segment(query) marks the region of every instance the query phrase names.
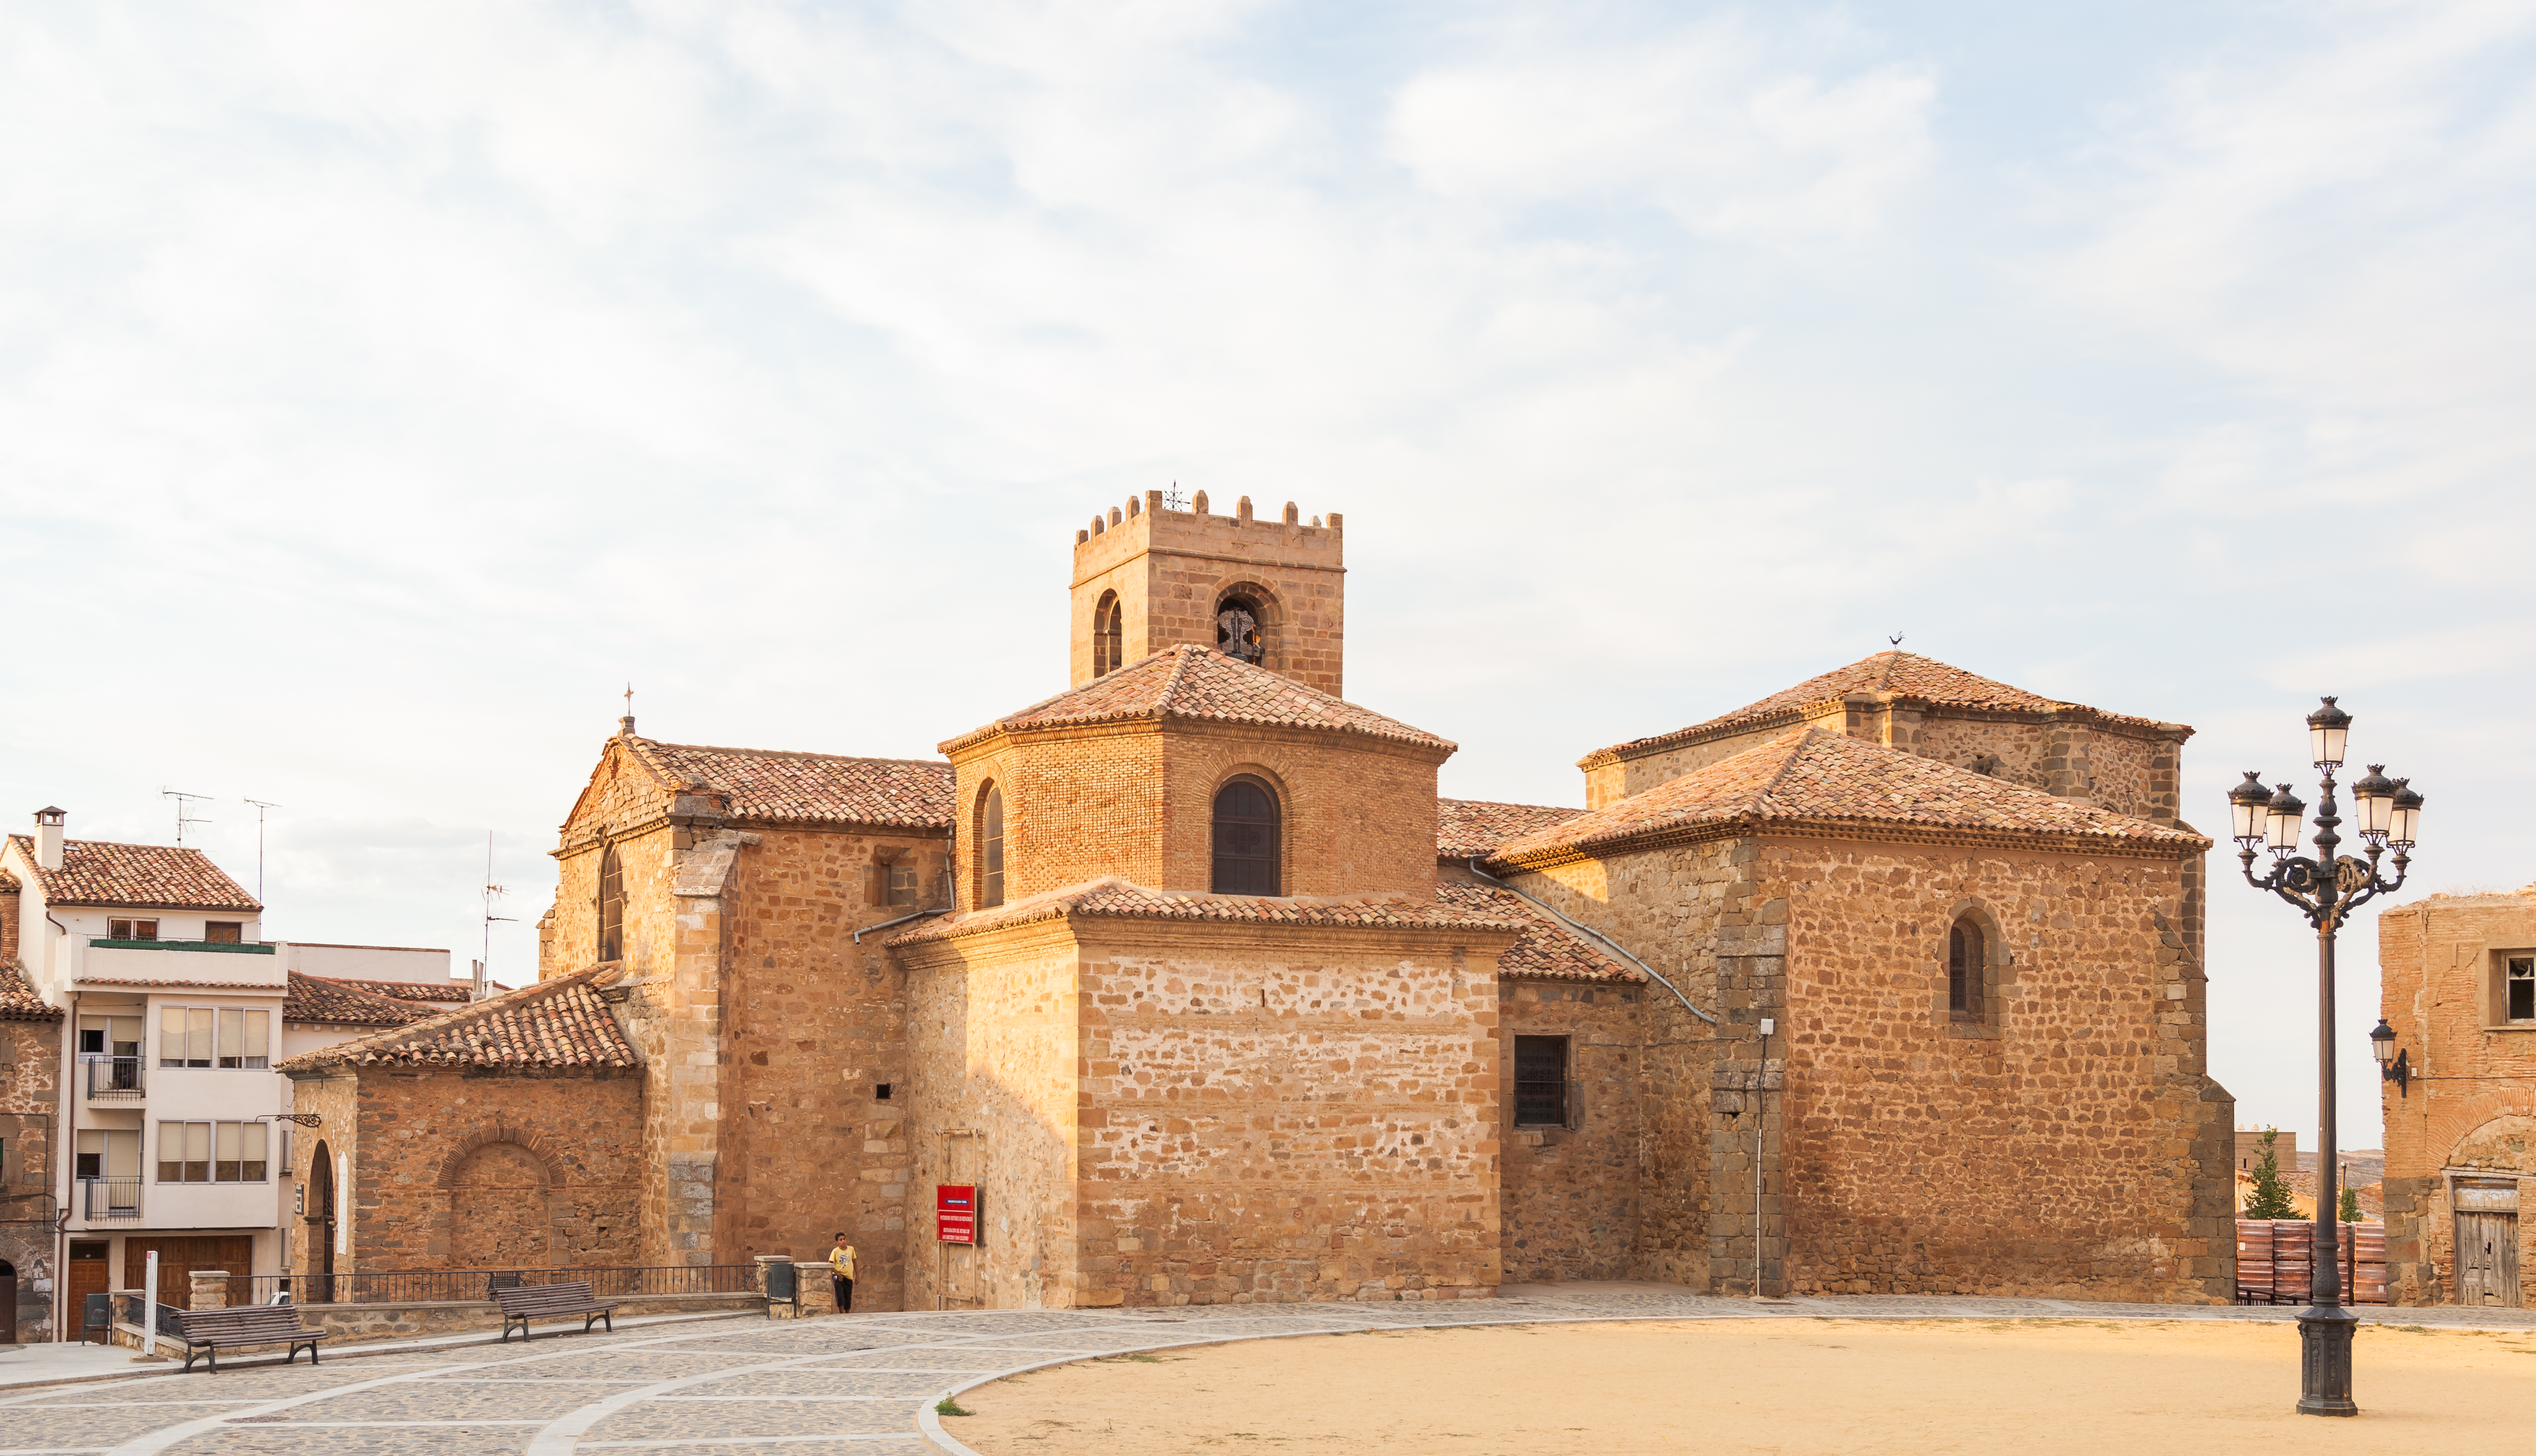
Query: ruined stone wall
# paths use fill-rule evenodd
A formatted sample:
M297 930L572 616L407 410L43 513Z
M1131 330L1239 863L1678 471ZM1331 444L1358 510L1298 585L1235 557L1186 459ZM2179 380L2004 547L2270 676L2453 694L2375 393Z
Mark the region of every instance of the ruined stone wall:
M856 943L855 931L904 917L917 907L889 907L879 869L892 861L916 866L919 885L939 889L946 843L941 836L769 829L742 851L726 986L716 1239L719 1263L773 1253L822 1260L836 1231L847 1231L858 1249L857 1306L882 1311L902 1307L910 1205L908 1014L904 977L876 935Z
M461 1256L487 1256L481 1267L509 1267L523 1253L542 1253L551 1267L621 1266L642 1263L637 1212L642 1164L642 1082L638 1072L470 1073L372 1066L352 1077L297 1082L295 1108L327 1113L323 1125L294 1139L294 1163L311 1158L319 1141L351 1154L351 1246L336 1270L466 1268ZM459 1229L453 1211L464 1194L481 1185L500 1185L513 1222L498 1239ZM510 1146L479 1157L492 1143Z
M2439 1304L2456 1302L2454 1171L2470 1170L2486 1181L2517 1180L2520 1303L2536 1306L2536 1022L2510 1022L2501 978L2509 952L2536 955L2536 893L2431 897L2384 911L2378 918L2381 1010L2416 1080L2403 1091L2381 1082L2386 1157L2384 1187L2390 1303Z
M1644 997L1648 988L1554 981L1499 981L1500 1034L1501 1242L1505 1283L1637 1278L1644 1170ZM1568 1076L1578 1093L1573 1128L1518 1125L1515 1119L1514 1037L1554 1035L1568 1040Z
M1160 492L1148 492L1134 513L1082 538L1075 547L1071 596L1069 682L1079 685L1092 679L1091 617L1104 592L1115 592L1124 606L1123 661L1132 662L1177 643L1217 646L1216 604L1231 592L1241 591L1260 606L1265 655L1260 665L1336 696L1343 696L1344 577L1342 517L1332 513L1323 527L1252 518L1246 499L1227 514L1164 509Z
M51 1341L56 1244L52 1218L53 1200L42 1195L55 1187L59 1171L54 1131L58 1108L63 1024L59 1019L0 1021L0 1139L5 1139L5 1159L0 1159L0 1256L17 1270L15 1320L19 1344ZM15 911L15 894L0 893L0 906Z
M2176 861L1792 840L1763 842L1752 874L1765 902L1785 902L1786 1163L1791 1290L1846 1293L1969 1293L2130 1299L2223 1299L2233 1297L2233 1227L2228 1206L2233 1134L2206 1093L2204 981L2183 956L2183 866ZM1947 928L1968 910L1983 918L2008 962L1994 966L1996 1020L1981 1026L1954 1025L1941 1015Z
M1159 1305L1337 1299L1424 1299L1487 1297L1500 1280L1497 954L1512 938L1503 932L1348 929L1095 920L1076 922L1083 939L1080 1304Z
M1073 1184L1081 1068L1079 954L1061 920L907 948L898 954L907 968L910 1190L915 1206L909 1221L906 1308L1072 1307L1078 1302L1077 1201ZM975 1246L938 1243L932 1211L936 1189L945 1182L978 1187L979 1239Z

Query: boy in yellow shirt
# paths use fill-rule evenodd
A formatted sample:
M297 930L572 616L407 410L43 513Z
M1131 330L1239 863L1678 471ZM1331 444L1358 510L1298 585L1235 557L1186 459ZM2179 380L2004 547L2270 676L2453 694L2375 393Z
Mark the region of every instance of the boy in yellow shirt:
M841 1231L835 1234L835 1244L828 1257L832 1270L832 1278L836 1307L840 1313L850 1313L856 1271L856 1250L847 1241L848 1234Z

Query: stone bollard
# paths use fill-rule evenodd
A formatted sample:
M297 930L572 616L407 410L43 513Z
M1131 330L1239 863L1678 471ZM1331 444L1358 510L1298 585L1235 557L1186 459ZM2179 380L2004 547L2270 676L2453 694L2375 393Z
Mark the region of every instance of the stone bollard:
M757 1266L757 1289L762 1298L771 1295L771 1270L777 1265L788 1265L792 1263L789 1255L758 1255L753 1258ZM770 1300L766 1311L771 1318L788 1320L798 1318L800 1313L797 1304L787 1302L780 1303Z
M801 1296L801 1318L837 1313L831 1267L824 1261L814 1262L798 1262L795 1266Z
M190 1272L189 1308L196 1311L224 1308L228 1306L229 1274L223 1271L195 1270Z

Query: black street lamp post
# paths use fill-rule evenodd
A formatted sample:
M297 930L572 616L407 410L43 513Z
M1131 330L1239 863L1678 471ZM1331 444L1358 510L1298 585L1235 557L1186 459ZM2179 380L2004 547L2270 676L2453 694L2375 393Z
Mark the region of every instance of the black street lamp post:
M2359 837L2367 847L2366 858L2339 855L2334 774L2342 767L2351 717L2328 696L2309 718L2313 763L2322 776L2312 857L2297 855L2305 807L2286 784L2267 790L2253 771L2230 791L2232 830L2249 884L2277 895L2303 912L2318 935L2318 1081L2320 1139L2310 1306L2300 1315L2303 1390L2297 1410L2307 1415L2355 1416L2351 1356L2356 1317L2341 1305L2334 1052L2335 936L2354 909L2403 884L2423 800L2406 780L2387 780L2379 764L2351 786ZM2259 879L2252 872L2258 849L2267 846L2275 857L2274 867ZM2393 879L2379 875L2380 855L2391 845Z

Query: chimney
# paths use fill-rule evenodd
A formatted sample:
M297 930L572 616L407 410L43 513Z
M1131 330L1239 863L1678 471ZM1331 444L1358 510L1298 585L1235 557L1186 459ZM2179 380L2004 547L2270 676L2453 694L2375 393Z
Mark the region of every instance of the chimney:
M46 807L35 812L35 859L37 867L46 870L58 870L62 867L63 855L65 811L57 807Z
M486 999L490 995L486 964L483 960L476 960L472 962L473 972L473 981L471 991L471 1001L480 1001Z

